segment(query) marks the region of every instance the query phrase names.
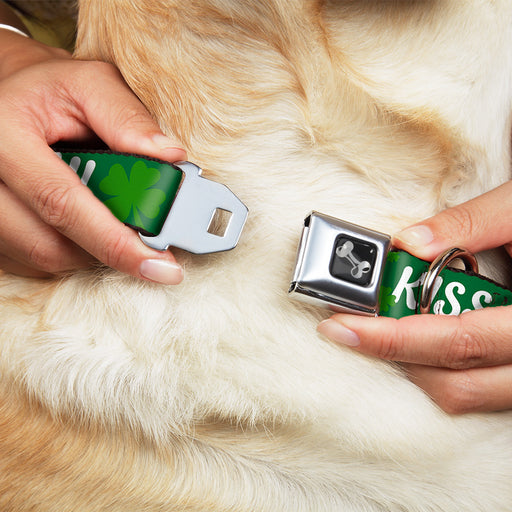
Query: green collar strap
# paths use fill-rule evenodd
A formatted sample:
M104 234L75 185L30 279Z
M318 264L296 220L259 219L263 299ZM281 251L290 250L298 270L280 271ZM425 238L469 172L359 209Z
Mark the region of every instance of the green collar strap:
M434 282L431 296L427 304L429 313L448 315L457 315L467 311L496 306L512 304L512 291L482 276L470 271L464 271L444 266L436 275L432 275ZM392 250L387 255L379 293L379 315L398 318L415 314L419 311L420 295L426 284L426 276L430 275L432 265L404 251Z
M178 247L194 253L207 253L228 250L236 246L246 220L248 211L244 204L224 185L201 177L201 168L189 162L170 163L144 157L107 151L62 151L56 152L78 175L83 183L103 202L120 221L139 231L142 241L157 250L165 250L168 246ZM212 228L212 223L219 217L219 212L224 212L225 225L222 230Z
M398 318L419 313L428 313L457 315L469 310L512 304L512 291L472 271L460 271L447 266L453 259L462 258L468 266L476 267L476 260L465 251L454 249L446 252L431 264L403 251L392 249L390 236L313 211L305 220L294 272L289 292L292 297L306 302L325 306L334 311L353 313L372 316L379 315Z

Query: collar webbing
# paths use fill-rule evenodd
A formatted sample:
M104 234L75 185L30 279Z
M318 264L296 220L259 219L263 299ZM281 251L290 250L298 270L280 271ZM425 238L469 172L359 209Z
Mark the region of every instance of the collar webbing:
M139 156L101 151L60 151L60 156L78 175L83 183L90 189L99 200L103 202L120 221L148 235L157 235L161 230L169 211L178 191L183 175L182 171L168 163Z
M430 309L431 313L456 315L469 310L512 304L512 291L480 275L448 267L445 267L437 277ZM397 318L416 314L420 290L430 264L404 251L393 250L388 253L381 283L379 295L379 315Z

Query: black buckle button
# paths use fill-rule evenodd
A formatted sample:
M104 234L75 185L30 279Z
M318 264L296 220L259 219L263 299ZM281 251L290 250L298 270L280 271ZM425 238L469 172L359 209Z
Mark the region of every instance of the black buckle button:
M377 247L373 244L362 241L345 235L342 235L337 238L334 248L330 266L330 273L336 278L356 284L360 286L368 286L371 282L377 254Z

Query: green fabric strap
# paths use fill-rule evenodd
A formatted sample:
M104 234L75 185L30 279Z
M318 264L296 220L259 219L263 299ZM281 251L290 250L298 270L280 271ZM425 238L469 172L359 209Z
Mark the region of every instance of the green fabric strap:
M446 267L440 273L437 279L431 304L430 312L437 314L449 314L456 315L468 310L512 304L512 291L507 289L488 279L479 275L451 268ZM398 318L415 314L421 288L421 284L430 264L404 251L392 250L388 254L384 270L380 291L380 315L390 317Z
M157 235L161 230L180 186L183 176L183 172L170 164L160 161L138 156L104 151L90 152L68 151L57 151L63 160L74 169L84 184L88 186L97 198L105 204L119 220L139 231L146 235Z

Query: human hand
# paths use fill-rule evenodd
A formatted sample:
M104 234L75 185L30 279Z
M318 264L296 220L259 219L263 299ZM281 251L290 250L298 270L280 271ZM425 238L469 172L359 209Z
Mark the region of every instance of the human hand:
M65 51L49 47L9 31L0 30L0 138L0 266L3 270L27 276L45 276L89 266L96 260L130 275L167 284L177 284L183 279L183 272L170 251L160 252L149 248L140 239L137 233L117 220L80 180L76 174L48 146L62 140L89 141L97 135L113 150L144 155L172 162L187 158L179 143L166 137L114 67L106 63L76 61Z
M470 311L457 316L417 315L396 319L382 317L370 318L338 313L318 326L318 331L337 343L349 346L362 353L389 360L402 362L410 379L427 392L440 407L450 413L502 410L512 408L512 305ZM474 253L503 245L512 257L512 181L459 206L447 210L396 235L393 241L394 245L429 261L452 246L463 247Z

